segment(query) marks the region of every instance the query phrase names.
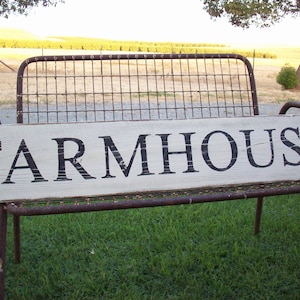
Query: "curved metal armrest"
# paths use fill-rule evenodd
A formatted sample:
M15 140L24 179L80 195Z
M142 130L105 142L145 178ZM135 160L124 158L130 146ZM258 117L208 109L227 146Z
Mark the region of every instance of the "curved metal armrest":
M284 114L286 113L288 109L293 108L300 108L300 101L289 101L285 103L282 107L279 113L280 114Z

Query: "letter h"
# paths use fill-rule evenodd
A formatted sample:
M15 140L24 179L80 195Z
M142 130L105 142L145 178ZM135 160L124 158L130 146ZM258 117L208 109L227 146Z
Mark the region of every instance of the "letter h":
M184 136L185 142L185 151L169 151L169 146L168 137L172 134L156 134L161 137L162 145L162 153L163 157L164 171L159 174L170 174L175 173L170 170L170 161L169 159L170 155L177 154L186 154L187 160L187 169L183 173L199 172L194 169L193 162L192 152L191 141L191 135L195 133L196 132L191 132L193 133L179 133Z

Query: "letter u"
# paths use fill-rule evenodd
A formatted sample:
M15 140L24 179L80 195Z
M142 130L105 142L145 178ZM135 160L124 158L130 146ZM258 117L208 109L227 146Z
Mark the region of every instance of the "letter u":
M251 165L257 168L264 168L268 167L272 165L274 161L274 149L272 133L275 129L265 129L264 131L268 132L269 138L270 150L271 154L271 158L269 162L267 164L263 165L259 165L259 164L255 162L252 151L252 146L251 144L250 133L255 130L240 130L240 132L243 132L245 136L246 146L248 159Z

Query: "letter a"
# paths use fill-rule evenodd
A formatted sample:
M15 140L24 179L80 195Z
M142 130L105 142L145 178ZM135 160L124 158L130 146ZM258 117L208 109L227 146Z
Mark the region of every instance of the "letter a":
M11 177L15 169L24 169L29 168L34 176L34 180L31 182L40 182L47 181L42 176L39 170L38 169L36 164L24 140L24 138L21 142L14 160L7 177L3 184L8 184L15 183L11 181ZM22 152L27 162L27 165L23 166L16 166L18 160L21 153Z

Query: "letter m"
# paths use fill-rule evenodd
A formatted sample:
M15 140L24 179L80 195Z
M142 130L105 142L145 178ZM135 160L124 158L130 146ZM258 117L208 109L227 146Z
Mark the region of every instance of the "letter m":
M110 161L109 150L113 155L123 173L125 177L128 177L131 168L138 148L140 147L142 170L142 172L137 176L148 175L154 174L149 172L147 156L146 141L146 137L149 135L140 135L137 141L133 152L128 165L126 165L120 153L115 144L110 136L99 136L104 140L105 150L106 171L106 175L101 178L111 178L116 176L111 175L110 168Z

